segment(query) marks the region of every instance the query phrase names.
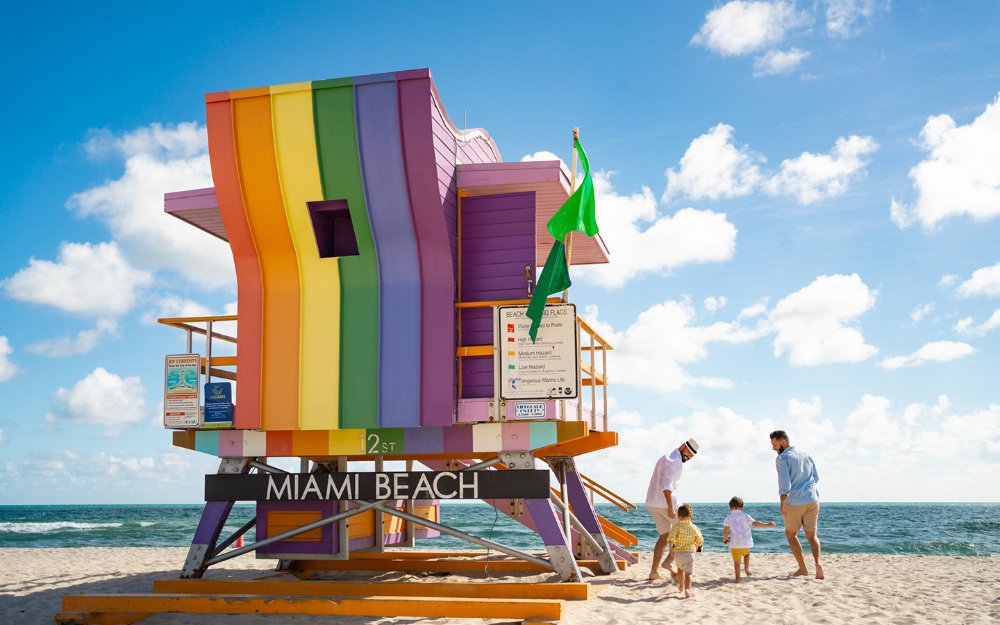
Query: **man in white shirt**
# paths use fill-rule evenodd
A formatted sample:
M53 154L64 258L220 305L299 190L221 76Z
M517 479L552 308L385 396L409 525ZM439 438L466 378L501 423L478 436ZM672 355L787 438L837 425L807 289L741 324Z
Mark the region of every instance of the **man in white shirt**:
M659 536L653 551L652 564L648 580L661 579L658 571L670 530L678 521L676 511L679 506L677 495L677 488L683 472L683 463L692 458L698 451L699 445L694 439L690 439L658 460L650 480L645 503L654 520ZM669 552L663 566L674 576L675 572L671 565L675 554Z

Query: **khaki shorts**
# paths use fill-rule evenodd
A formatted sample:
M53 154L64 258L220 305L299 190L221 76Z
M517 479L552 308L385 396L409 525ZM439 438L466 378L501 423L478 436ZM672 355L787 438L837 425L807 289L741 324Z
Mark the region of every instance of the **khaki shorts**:
M786 532L792 532L797 533L800 528L804 528L807 534L815 534L817 530L819 510L820 506L818 501L802 505L786 505L786 513L784 516L784 523Z
M694 552L688 551L674 551L675 561L678 571L682 571L688 574L692 574L694 569L694 564L695 556Z
M658 534L662 535L666 534L679 522L675 511L675 516L671 518L667 516L668 509L650 506L649 506L647 507L653 518L657 529Z

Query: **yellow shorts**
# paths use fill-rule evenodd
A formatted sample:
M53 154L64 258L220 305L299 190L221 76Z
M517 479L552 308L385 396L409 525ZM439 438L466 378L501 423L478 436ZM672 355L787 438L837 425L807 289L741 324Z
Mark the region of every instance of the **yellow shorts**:
M731 549L730 552L734 562L740 562L744 557L749 555L752 549L748 548L737 548L735 549Z

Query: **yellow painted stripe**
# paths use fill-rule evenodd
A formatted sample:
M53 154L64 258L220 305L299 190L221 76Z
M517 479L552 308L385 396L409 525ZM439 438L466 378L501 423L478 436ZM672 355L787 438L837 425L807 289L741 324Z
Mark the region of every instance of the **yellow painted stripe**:
M272 107L276 158L286 214L300 270L300 319L299 352L300 364L298 425L302 429L335 429L339 427L340 293L338 262L337 258L320 258L308 209L307 202L323 200L315 140L311 82L272 88Z

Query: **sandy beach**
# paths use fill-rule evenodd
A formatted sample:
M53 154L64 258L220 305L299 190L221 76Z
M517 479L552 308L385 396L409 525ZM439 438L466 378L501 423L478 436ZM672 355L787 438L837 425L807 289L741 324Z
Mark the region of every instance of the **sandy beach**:
M731 583L732 567L728 554L710 553L698 557L693 598L681 599L667 581L646 582L647 568L643 563L615 576L590 578L602 591L588 602L566 601L562 623L569 625L638 625L649 622L718 623L853 623L858 622L895 625L933 623L1000 623L1000 562L998 558L832 554L825 559L826 580L786 577L793 566L790 554L753 554L753 576L738 585ZM0 549L4 573L0 585L0 624L50 624L60 608L63 594L150 592L153 579L175 578L187 550L182 548L90 548L36 549ZM187 623L297 623L308 625L331 622L331 617L197 616L163 614L148 618L144 623L168 625ZM232 560L210 570L208 578L254 579L273 572L273 562L244 557ZM483 619L441 620L402 618L339 617L335 622L356 625L374 623L445 624L500 622ZM425 577L378 573L377 579L421 581ZM481 578L433 576L432 581L485 581ZM555 581L550 575L518 578L533 581ZM361 574L341 574L358 580Z

